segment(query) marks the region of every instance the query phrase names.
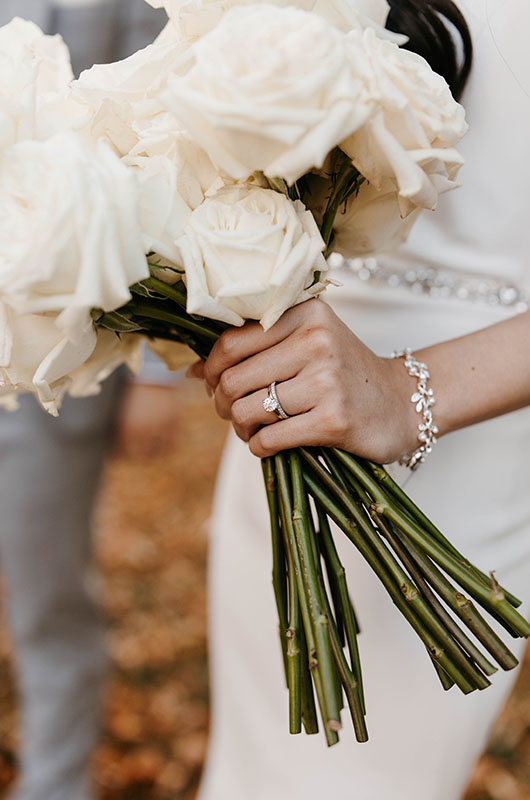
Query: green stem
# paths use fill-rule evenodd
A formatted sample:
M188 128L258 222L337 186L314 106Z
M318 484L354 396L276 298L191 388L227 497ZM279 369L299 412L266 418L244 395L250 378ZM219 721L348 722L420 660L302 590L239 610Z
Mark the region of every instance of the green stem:
M487 675L492 675L498 670L483 654L461 629L447 612L425 580L420 568L402 542L386 524L378 517L376 521L380 529L417 585L426 601L445 627L460 646L480 668Z
M452 554L463 562L486 586L491 587L491 579L461 554L457 549L442 533L392 478L383 467L370 461L366 461L367 468L384 489L394 497L410 515L425 531L429 533ZM502 589L508 601L515 607L519 607L522 601L504 589Z
M289 542L290 518L290 500L284 496L280 487L280 508L282 528L286 533L285 546L288 568L288 623L286 627L286 651L287 681L289 693L289 729L291 734L297 734L301 732L302 718L302 679L303 667L301 661L302 651L300 647L301 632L300 619L301 609L298 585L297 568Z
M360 688L354 674L348 664L344 654L337 629L333 619L332 612L326 597L325 598L325 611L329 618L331 642L336 664L348 702L357 741L362 742L368 741L368 733L365 720L365 707ZM322 591L325 592L325 588L322 583Z
M279 630L285 669L288 685L287 654L287 632L288 626L286 556L281 527L276 477L273 458L262 459L262 467L269 510L272 544L273 561L272 580L279 620Z
M282 520L286 537L287 552L292 560L292 565L297 585L308 652L309 668L314 683L328 746L332 746L339 741L337 731L331 728L328 719L326 701L323 682L319 665L316 658L316 647L309 600L305 592L300 557L298 551L293 520L293 507L287 457L285 453L279 453L274 457L282 512Z
M454 663L445 652L437 636L433 635L431 630L426 630L423 623L417 616L418 609L413 610L412 601L418 596L407 580L402 589L400 584L396 585L395 577L388 571L387 559L383 559L375 549L373 550L364 531L361 533L354 517L347 515L320 482L307 473L303 474L310 492L326 512L356 546L384 585L397 607L409 622L426 646L432 658L436 659L464 693L468 693L476 689L476 683L468 678L469 667L466 662L464 669Z
M329 624L331 652L333 653L334 649L332 639L332 627L334 627L342 647L343 645L337 627L336 618L332 611L323 577L321 552L319 547L318 536L310 507L307 491L304 486L306 494L307 521L310 533L310 539L312 547L313 559L316 569L319 591L319 605L322 612L326 615ZM341 713L344 706L344 694L342 684L340 671L336 668L333 672L337 707Z
M348 472L345 477L350 483L354 491L361 499L366 509L371 509L371 516L377 527L389 542L421 591L425 599L460 646L478 665L486 675L491 675L497 671L484 655L458 626L439 601L427 582L428 576L438 569L421 551L421 564L415 556L418 552L412 543L403 536L400 531L388 526L374 510L372 499L352 473ZM444 578L450 593L456 594L457 590ZM442 680L445 689L446 681ZM486 622L483 627L487 628Z
M289 624L286 632L287 646L287 656L289 699L289 725L291 734L297 734L301 732L302 718L302 672L300 642L300 606L296 581L292 580L289 586L290 593L289 608Z
M366 513L360 499L358 503L336 485L333 479L316 459L308 454L304 454L321 481L334 493L343 504L348 513L352 515L368 541L398 585L410 604L414 606L418 617L442 645L452 660L459 668L462 674L478 688L483 689L490 685L489 680L477 669L433 612L418 589L411 581L391 552L379 537L372 522Z
M183 328L201 337L214 342L219 338L219 333L213 330L204 324L194 320L188 316L174 311L171 312L146 303L135 302L128 305L133 314L133 320L135 315L149 319L153 319L168 322L177 328Z
M359 172L350 161L345 161L339 172L325 211L321 227L321 233L326 245L330 243L336 216L339 209L348 191L359 176Z
M364 712L366 714L361 663L357 637L358 633L358 625L348 589L345 569L340 560L336 549L327 517L320 507L318 508L319 530L321 549L323 553L328 572L328 576L333 575L337 585L338 593L338 601L340 605L350 657L351 667L359 686Z
M317 568L320 587L320 593L324 607L324 611L329 621L331 644L341 685L344 689L348 702L357 741L364 742L368 740L368 733L364 717L366 713L362 689L354 673L347 662L325 587L321 564L319 559Z
M443 669L438 662L433 660L433 663L443 688L446 691L450 690L456 684Z
M517 666L518 661L497 634L483 618L473 604L471 600L454 587L446 577L428 557L398 530L394 533L400 538L404 545L420 566L427 580L447 604L495 659L504 670L510 670Z
M335 670L330 638L329 624L324 612L324 605L321 595L317 569L315 562L313 544L311 540L311 532L308 522L308 510L304 483L299 452L292 450L289 454L293 492L293 522L302 570L302 576L304 587L308 597L313 626L318 666L322 677L327 720L331 728L335 730L340 729L340 709L333 686Z
M311 735L319 733L319 729L314 696L313 685L309 665L309 657L303 625L300 630L301 671L301 706L302 720L306 734Z
M461 563L432 541L426 540L418 526L396 508L391 506L386 506L383 511L384 515L401 530L468 592L478 602L515 638L530 636L530 625L505 598L502 590L492 587L488 588L474 579Z
M167 298L172 300L184 311L186 310L187 300L187 291L182 281L179 281L175 284L169 284L153 276L141 282L141 285Z
M365 487L375 501L374 508L376 513L384 516L397 526L463 587L506 628L512 636L530 637L530 625L506 599L500 587L493 586L488 588L472 574L465 564L450 553L437 541L427 536L417 523L406 513L400 510L381 490L378 484L368 475L351 455L335 448L334 452L339 459Z

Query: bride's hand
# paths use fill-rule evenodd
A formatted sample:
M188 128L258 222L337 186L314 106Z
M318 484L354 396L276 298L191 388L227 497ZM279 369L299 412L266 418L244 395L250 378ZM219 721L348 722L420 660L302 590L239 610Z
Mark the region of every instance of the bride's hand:
M239 437L248 442L251 450L256 456L265 457L285 449L300 446L335 446L382 463L388 463L413 451L417 445L417 416L410 401L414 386L401 361L378 357L358 339L324 301L311 300L290 310L266 333L257 322L226 331L215 345L205 365L196 367L195 374L204 378L221 417L231 420ZM264 411L263 400L268 396L267 388L273 381L277 382L278 397L289 419L281 421L273 413Z

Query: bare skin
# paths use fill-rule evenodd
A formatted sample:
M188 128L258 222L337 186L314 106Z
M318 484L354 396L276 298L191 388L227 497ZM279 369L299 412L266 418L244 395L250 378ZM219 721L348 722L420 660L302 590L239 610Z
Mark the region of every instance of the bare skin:
M256 322L226 332L215 346L206 364L195 364L190 373L204 379L221 417L231 420L238 436L247 442L255 456L266 457L284 449L300 446L335 446L381 463L389 463L409 454L418 446L417 433L419 418L410 400L415 384L400 360L379 357L363 344L323 301L311 300L290 310L266 333ZM428 364L436 397L433 413L441 436L469 425L530 405L530 316L529 312L464 337L442 343L414 353ZM262 408L268 385L275 379L280 402L291 419L281 421Z

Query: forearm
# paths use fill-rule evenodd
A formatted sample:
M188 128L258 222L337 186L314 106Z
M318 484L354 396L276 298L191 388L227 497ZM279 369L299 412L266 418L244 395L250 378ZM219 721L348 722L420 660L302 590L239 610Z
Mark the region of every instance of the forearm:
M198 374L204 377L221 416L231 419L239 436L250 444L252 452L261 457L300 445L337 447L381 463L388 463L408 457L418 446L418 424L421 420L410 400L416 385L399 359L381 358L366 347L322 301L310 301L290 310L266 333L256 323L226 332L215 346L210 357ZM432 415L441 435L514 410L530 404L530 312L472 334L415 352L416 357L428 364L436 400ZM263 407L268 385L277 381L281 404L291 419L280 421Z
M431 384L435 392L436 404L433 410L435 421L442 435L509 412L530 405L530 311L469 335L415 352L416 357L427 363L431 376Z

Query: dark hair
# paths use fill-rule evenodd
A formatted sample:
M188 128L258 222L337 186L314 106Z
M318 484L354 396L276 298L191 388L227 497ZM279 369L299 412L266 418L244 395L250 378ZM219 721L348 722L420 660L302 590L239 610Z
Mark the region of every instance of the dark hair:
M388 0L391 8L386 25L389 30L407 35L409 40L404 47L424 57L429 63L433 70L445 78L455 98L460 99L472 66L473 50L470 32L463 15L451 0ZM460 42L455 42L455 34L460 38Z

